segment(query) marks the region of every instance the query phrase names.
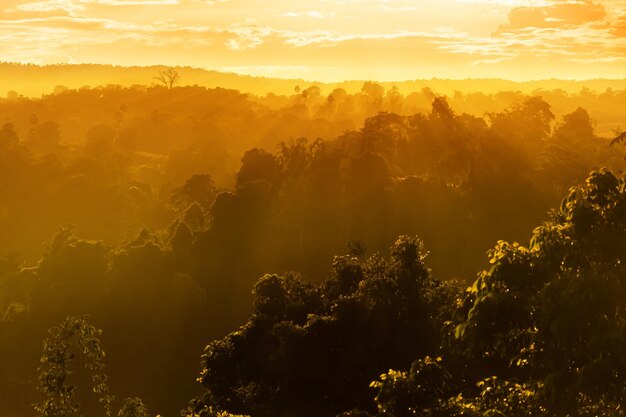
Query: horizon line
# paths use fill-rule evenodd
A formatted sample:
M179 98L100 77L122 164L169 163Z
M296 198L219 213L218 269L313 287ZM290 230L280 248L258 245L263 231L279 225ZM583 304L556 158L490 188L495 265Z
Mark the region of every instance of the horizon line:
M502 81L520 84L529 83L539 83L543 82L556 81L580 83L598 81L626 81L626 77L622 78L607 78L603 77L589 78L559 78L553 77L549 78L519 79L496 77L442 78L434 76L428 77L405 79L389 79L363 78L345 79L329 81L323 81L318 79L314 79L274 76L267 76L256 74L252 72L241 72L231 71L221 68L212 68L187 65L174 65L160 64L138 65L108 64L84 62L78 63L74 62L70 63L41 63L10 61L0 61L0 65L30 66L40 68L73 66L71 67L88 66L111 67L120 69L129 68L167 68L196 70L243 77L278 80L283 81L301 81L309 83L331 84L338 84L356 82L374 82L387 84L394 83L408 83L422 81Z

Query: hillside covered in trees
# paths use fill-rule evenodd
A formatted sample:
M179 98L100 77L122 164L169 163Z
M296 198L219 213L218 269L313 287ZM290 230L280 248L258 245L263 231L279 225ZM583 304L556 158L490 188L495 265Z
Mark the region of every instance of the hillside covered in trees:
M40 65L11 62L0 62L0 80L7 81L0 89L0 94L4 95L12 91L18 92L28 97L37 97L50 92L52 86L63 86L73 89L106 85L148 85L153 84L156 72L172 68L163 65L141 66L128 66L93 64L54 64ZM377 83L387 89L396 87L405 95L428 87L442 94L453 95L456 91L464 93L475 92L494 94L505 91L517 91L528 93L538 90L545 91L561 91L567 93L577 93L584 89L601 92L608 90L622 90L626 88L626 79L598 78L591 80L569 80L552 78L541 80L513 81L508 79L485 78L471 79L450 79L438 78L397 81L378 81ZM181 76L181 85L195 85L211 88L230 88L261 96L268 94L291 95L296 85L304 88L314 85L318 86L325 95L338 88L343 89L352 94L360 91L365 80L349 80L330 82L257 76L195 67L182 66L174 68Z
M198 86L158 85L61 88L35 99L12 92L0 101L0 376L0 415L4 416L145 415L213 417L218 415L351 417L466 416L616 416L624 412L626 372L624 259L626 236L626 152L619 127L625 121L626 90L460 92L444 94L425 86L413 91L367 81L355 89L291 84L290 91L264 94Z

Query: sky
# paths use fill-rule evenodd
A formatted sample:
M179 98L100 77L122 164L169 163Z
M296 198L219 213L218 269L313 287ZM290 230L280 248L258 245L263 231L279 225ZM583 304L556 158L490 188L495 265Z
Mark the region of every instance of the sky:
M189 66L263 76L328 81L352 79L389 81L430 78L502 78L515 80L617 78L626 78L626 0L225 0L0 0L0 60L44 64L67 63L96 63L120 65L156 65Z

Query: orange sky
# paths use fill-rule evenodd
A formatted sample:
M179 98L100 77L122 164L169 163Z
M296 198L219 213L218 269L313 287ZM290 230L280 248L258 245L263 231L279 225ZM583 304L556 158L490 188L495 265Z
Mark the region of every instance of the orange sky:
M347 79L395 80L436 77L442 78L496 77L520 80L553 78L626 78L626 0L307 0L0 0L0 60L38 63L103 63L121 65L185 65L261 75L328 81Z

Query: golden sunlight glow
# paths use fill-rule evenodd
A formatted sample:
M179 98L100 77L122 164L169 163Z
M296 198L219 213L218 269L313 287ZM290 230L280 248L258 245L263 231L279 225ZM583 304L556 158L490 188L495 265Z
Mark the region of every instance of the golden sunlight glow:
M43 64L56 63L100 63L122 65L184 65L266 76L295 77L325 81L352 79L394 80L437 77L442 78L495 77L523 80L553 78L623 78L626 67L626 0L279 0L275 1L213 0L3 0L0 6L0 48L2 60Z

